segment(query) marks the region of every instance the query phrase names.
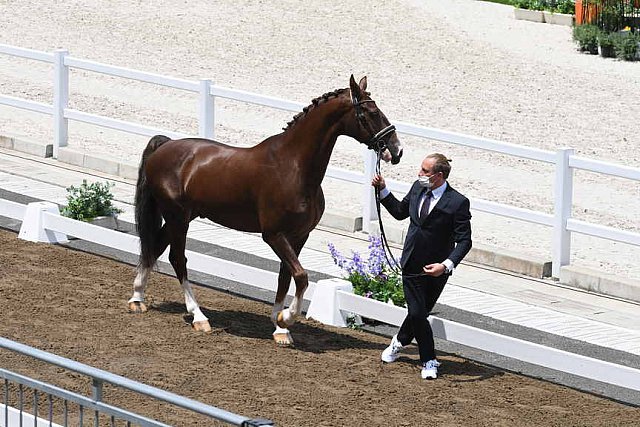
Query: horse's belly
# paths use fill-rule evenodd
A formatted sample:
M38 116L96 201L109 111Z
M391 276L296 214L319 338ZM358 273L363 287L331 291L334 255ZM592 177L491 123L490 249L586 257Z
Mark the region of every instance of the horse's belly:
M258 219L255 215L246 214L239 211L232 213L217 212L206 215L200 215L201 217L205 217L217 224L240 231L251 232L261 232L260 225Z

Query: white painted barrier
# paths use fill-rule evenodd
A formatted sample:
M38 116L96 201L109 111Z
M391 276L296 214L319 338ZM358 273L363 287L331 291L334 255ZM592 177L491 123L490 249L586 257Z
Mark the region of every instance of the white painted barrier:
M64 243L68 235L107 247L113 248L139 256L139 237L65 217L59 214L57 205L47 202L34 202L26 206L0 199L0 215L23 221L19 236L26 240L51 243ZM265 290L275 292L277 288L278 273L271 272L186 250L185 254L188 259L188 266L189 270L200 272L236 282L243 283ZM315 282L310 282L305 294L310 299L316 287ZM159 261L168 263L168 250L159 257ZM293 296L295 292L295 285L289 289L288 294ZM16 206L22 206L21 210Z
M430 320L436 337L464 345L545 367L614 385L640 391L640 370L548 347L432 316ZM346 315L355 314L399 327L407 313L407 309L352 294L352 285L343 279L331 279L311 284L305 296L311 300L307 316L326 324L342 327L346 326ZM31 221L29 227L37 227L46 232L56 232L135 254L139 253L137 237L60 216L57 212L42 208L41 204L35 204L41 217L39 221ZM188 250L189 269L275 292L277 281L277 273L270 272L193 252ZM23 219L17 214L29 212L29 208L19 209L15 203L0 199L0 215L16 219ZM40 235L40 231L29 230L28 235ZM166 253L161 259L166 261ZM290 289L290 296L295 291Z
M554 198L554 214L550 214L479 199L471 199L472 210L515 219L553 228L551 253L552 263L552 276L559 278L561 267L570 264L571 233L581 233L604 239L640 246L640 234L614 228L581 222L571 219L573 178L574 170L579 169L628 179L640 182L640 169L575 156L573 149L565 148L555 152L401 122L394 122L398 132L407 135L485 150L555 165ZM209 138L214 137L215 115L215 98L220 97L295 112L301 111L305 104L218 86L209 80L193 81L103 64L69 56L68 51L62 49L49 53L0 44L0 53L54 64L54 106L37 102L0 95L0 105L6 105L54 116L53 156L57 158L59 148L67 145L68 119L145 136L164 134L172 138L180 138L188 135L92 114L68 108L69 69L73 68L170 87L198 94L199 136ZM363 150L365 174L332 167L328 168L326 176L332 178L362 185L362 216L363 231L370 232L371 221L377 220L377 212L374 206L374 195L370 185L371 177L375 169L375 155L370 150ZM388 179L387 184L392 191L406 192L410 185Z
M428 317L435 337L474 348L508 357L514 359L605 383L640 391L640 370L561 350L503 335L433 316ZM400 327L407 314L407 309L366 298L341 290L338 282L319 293L323 301L334 302L326 305L316 305L318 310L308 314L317 320L326 319L335 319L334 323L322 321L335 326L343 326L342 319L350 313L356 314ZM311 300L312 307L315 301Z
M43 223L44 217L43 213L47 212L59 216L59 209L57 204L50 202L35 202L29 204L26 209L19 234L19 238L34 242L59 243L68 243L67 237L65 234L54 231L45 227Z

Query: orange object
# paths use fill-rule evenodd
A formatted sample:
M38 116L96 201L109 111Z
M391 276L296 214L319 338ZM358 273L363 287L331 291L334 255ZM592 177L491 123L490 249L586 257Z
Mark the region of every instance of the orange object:
M585 23L588 24L593 24L597 23L597 19L599 14L600 4L598 4L588 3L586 12L585 17Z
M591 0L584 0L586 4L583 4L583 0L576 0L575 5L575 25L590 24L596 24L601 8L603 1L596 3ZM640 0L634 0L634 2L640 3Z
M582 0L576 0L575 5L575 24L578 25L582 25L583 21L583 13Z

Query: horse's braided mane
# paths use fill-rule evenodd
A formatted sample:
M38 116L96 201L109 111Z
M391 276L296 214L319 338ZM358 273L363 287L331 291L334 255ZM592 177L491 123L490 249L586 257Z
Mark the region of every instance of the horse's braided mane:
M308 106L303 108L303 111L295 115L283 130L285 131L294 125L297 121L308 113L312 108L317 107L321 103L325 102L340 95L348 89L335 89L334 91L328 92L324 94L319 97L312 99L311 104Z

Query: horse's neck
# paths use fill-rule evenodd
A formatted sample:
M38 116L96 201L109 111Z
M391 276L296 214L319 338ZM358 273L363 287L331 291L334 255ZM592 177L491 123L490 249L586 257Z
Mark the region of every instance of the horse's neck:
M336 98L318 106L309 112L284 134L283 155L292 162L296 162L304 175L303 180L309 185L315 185L319 186L324 176L334 147L339 135L343 135L342 117L348 109L340 104L340 100ZM330 106L332 102L337 104Z

